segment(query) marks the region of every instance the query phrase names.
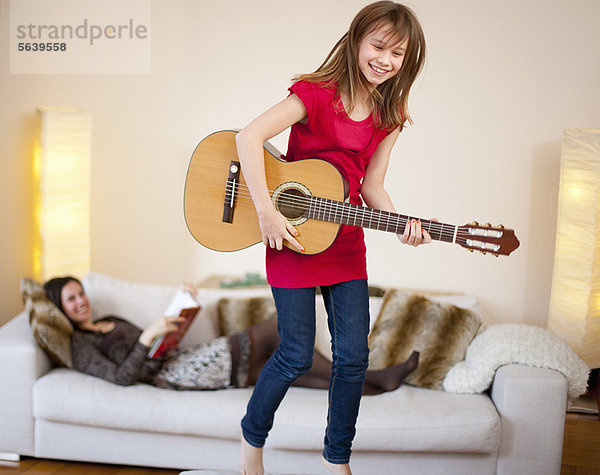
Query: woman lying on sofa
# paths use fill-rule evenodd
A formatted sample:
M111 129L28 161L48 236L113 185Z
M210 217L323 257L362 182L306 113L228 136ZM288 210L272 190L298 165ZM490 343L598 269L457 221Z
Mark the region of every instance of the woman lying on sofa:
M123 319L113 316L107 316L95 321L91 320L91 306L80 281L72 276L51 279L43 286L48 298L67 316L74 329L71 339L71 348L73 367L82 372L122 385L144 382L165 388L184 390L217 389L254 385L262 368L279 343L276 319L271 319L232 335L217 338L205 344L181 347L161 359L151 359L147 357L150 345L155 338L176 330L180 317L162 317L143 330ZM363 393L370 395L397 389L407 375L417 367L419 353L414 351L406 362L381 370L367 371ZM328 389L332 363L315 350L312 369L296 381L295 386Z

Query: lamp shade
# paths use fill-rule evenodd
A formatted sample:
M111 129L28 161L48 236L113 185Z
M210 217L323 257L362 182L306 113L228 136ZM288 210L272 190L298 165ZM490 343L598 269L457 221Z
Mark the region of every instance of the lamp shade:
M33 168L35 185L34 208L35 229L34 252L34 275L40 280L46 280L51 277L68 274L82 276L90 270L90 166L91 120L90 115L74 108L37 108L36 119Z
M562 147L559 198L554 265L548 324L548 329L571 345L583 360L592 368L600 368L600 129L566 129L564 133Z

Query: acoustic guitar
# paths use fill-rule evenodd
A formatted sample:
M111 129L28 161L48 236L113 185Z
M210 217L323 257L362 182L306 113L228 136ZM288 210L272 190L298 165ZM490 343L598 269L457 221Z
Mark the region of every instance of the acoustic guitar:
M304 254L314 254L324 251L334 242L341 224L402 234L409 219L420 219L422 228L430 234L433 240L458 244L466 249L496 255L508 255L520 245L513 231L502 226L481 225L476 222L462 226L427 220L352 204L345 202L345 181L336 168L324 160L310 159L293 162L284 161L281 154L269 143L265 141L264 152L267 183L275 207L292 223L299 233L297 239L305 249ZM208 248L220 251L234 251L243 249L262 241L258 218L238 160L235 142L236 131L219 131L208 136L198 144L191 158L186 177L184 197L184 214L189 231L198 242Z

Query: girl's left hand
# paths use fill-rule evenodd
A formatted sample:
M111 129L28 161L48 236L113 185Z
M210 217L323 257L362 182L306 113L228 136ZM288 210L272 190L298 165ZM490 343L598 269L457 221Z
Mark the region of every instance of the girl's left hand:
M399 234L397 235L401 242L413 246L418 246L422 244L426 244L431 243L432 239L429 233L425 230L421 228L421 221L414 219L406 222L405 230L403 234ZM433 219L430 221L437 221L437 219Z

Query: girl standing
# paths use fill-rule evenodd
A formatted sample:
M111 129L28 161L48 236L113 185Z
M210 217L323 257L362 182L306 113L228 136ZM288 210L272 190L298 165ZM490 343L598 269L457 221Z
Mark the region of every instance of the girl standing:
M349 460L368 359L369 308L364 235L361 228L342 226L334 243L324 252L314 255L304 255L297 230L274 207L267 188L262 143L291 126L287 155L288 161L316 158L326 160L337 168L349 184L349 203L395 212L392 202L383 185L391 150L406 121L410 121L407 106L409 92L424 63L425 42L422 30L413 12L405 6L389 1L380 1L367 6L358 13L347 32L334 47L322 65L314 72L296 77L288 97L259 116L237 135L236 144L243 172L255 205L264 242L267 246L266 267L277 309L280 344L261 372L242 423L241 473L246 474L263 474L262 450L276 411L291 383L311 368L315 334L315 288L321 286L327 312L332 344L333 362L329 388L329 406L322 461L328 469L337 473L350 473ZM415 246L432 241L429 234L421 229L420 222L412 220L399 237L402 242ZM296 250L283 246L284 242Z

